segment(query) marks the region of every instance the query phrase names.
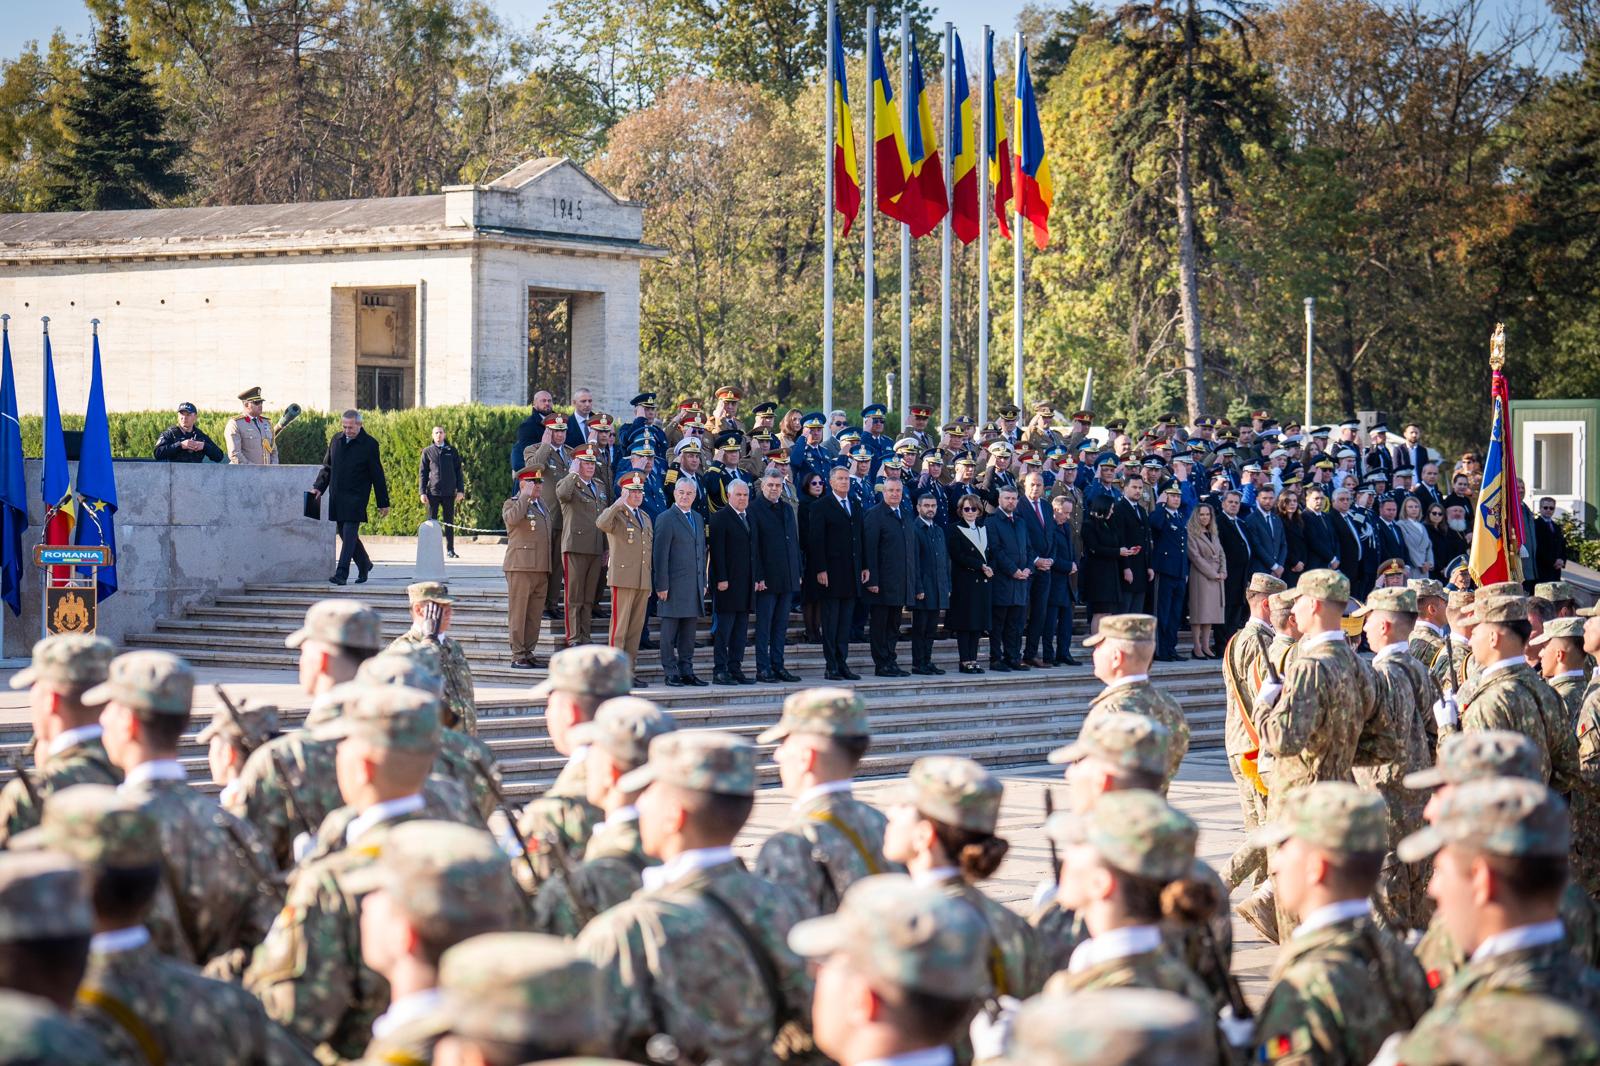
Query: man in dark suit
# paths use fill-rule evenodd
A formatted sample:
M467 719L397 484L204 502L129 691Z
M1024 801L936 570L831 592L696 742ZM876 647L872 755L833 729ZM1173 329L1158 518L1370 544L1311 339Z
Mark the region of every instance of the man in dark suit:
M801 587L801 554L796 512L783 498L784 479L777 475L765 475L760 482L760 497L749 507L754 536L753 576L755 593L757 682L796 682L802 679L785 669L785 645L790 608Z
M1144 482L1136 476L1129 476L1123 486L1123 495L1116 500L1111 511L1111 524L1118 541L1121 560L1121 613L1143 613L1146 593L1155 574L1151 564L1152 546L1146 514L1138 502L1144 491Z
M1350 510L1354 497L1349 489L1342 488L1335 491L1332 498L1333 507L1328 517L1330 526L1334 534L1337 548L1338 568L1350 581L1357 598L1364 599L1366 590L1362 582L1366 559L1360 528Z
M988 542L988 556L994 575L991 582L990 669L999 672L1022 671L1030 668L1021 659L1024 618L1028 605L1031 555L1027 532L1017 515L1018 497L1016 488L1008 486L996 490L997 510L984 521Z
M366 581L373 565L359 538L359 525L365 521L369 498L375 494L380 517L387 517L390 502L378 444L372 436L365 433L360 412L352 409L342 413L341 431L330 440L323 464L313 484L312 492L319 498L325 494L328 498L328 520L336 523L341 546L335 571L329 580L336 585L346 584L352 559L358 569L357 584Z
M1442 512L1444 504L1444 495L1438 484L1438 463L1428 460L1418 469L1420 483L1413 489L1413 493L1422 505L1424 518L1426 518L1430 507L1440 507Z
M1403 428L1403 441L1392 446L1390 452L1396 469L1408 467L1420 472L1424 464L1431 461L1429 450L1420 440L1421 426L1415 423L1408 423Z
M530 415L519 424L516 438L511 454L511 465L514 472L525 466L525 450L542 442L546 431L546 421L553 413L553 395L545 390L538 390L534 395L531 402L532 408ZM568 443L572 442L574 438L569 438Z
M866 576L861 559L861 508L850 499L851 474L840 466L829 473L829 490L815 506L805 547L807 564L822 590L820 626L822 633L826 680L860 680L860 675L849 669L847 661L852 616L862 583Z
M1177 652L1177 640L1185 606L1189 565L1186 525L1183 514L1182 488L1177 481L1168 481L1162 489L1160 500L1148 519L1152 544L1151 563L1156 575L1156 611L1157 625L1156 660L1166 662L1184 661L1187 657Z
M732 481L727 486L727 505L716 512L711 518L709 551L714 621L714 662L713 685L755 684L742 670L754 593L754 540L749 510L750 486L742 481Z
M903 506L903 483L887 479L882 486L880 504L868 509L862 520L862 564L867 574L864 578L869 606L869 637L876 676L889 677L910 676L910 672L898 667L896 645L903 609L914 605L918 584L917 568L918 549L909 506Z
M1287 556L1287 544L1285 531L1281 519L1275 514L1276 492L1270 485L1264 484L1258 490L1255 502L1242 522L1251 553L1249 563L1249 573L1264 572L1282 578Z
M445 545L448 557L457 558L454 548L454 521L456 504L464 498L464 474L460 455L447 439L445 427L435 425L432 430L432 443L422 451L419 469L419 492L421 501L427 508L428 520L434 520L443 512Z
M947 547L945 527L938 522L938 506L940 495L937 489L927 489L918 497L915 504L916 516L912 523L917 545L917 592L912 610L911 639L913 665L912 674L941 675L946 672L932 663L933 645L940 617L949 606L952 588L951 562Z
M695 675L693 668L695 636L704 598L707 567L706 531L703 520L692 508L697 489L693 481L681 480L674 485L674 504L654 519L652 581L657 601L657 616L660 621L659 649L666 685L675 687L683 685L704 686L708 683Z
M1248 616L1246 593L1249 577L1250 548L1239 513L1243 496L1236 490L1230 489L1222 493L1219 507L1218 536L1222 545L1227 573L1224 583L1224 624L1220 642L1224 645L1229 637L1243 627Z
M1569 550L1564 532L1555 520L1557 502L1547 495L1539 500L1539 513L1534 520L1535 534L1534 541L1535 573L1538 582L1550 582L1560 580L1565 566L1570 558Z
M1326 492L1319 486L1309 486L1304 493L1304 505L1301 512L1306 549L1306 569L1330 568L1338 570L1340 559L1337 538L1329 515L1324 510Z
M1386 494L1379 498L1376 506L1378 517L1376 533L1378 548L1377 562L1380 564L1391 559L1406 561L1408 557L1404 545L1404 540L1395 523L1398 512L1398 499L1393 494Z
M575 447L591 442L593 430L590 424L594 403L592 391L587 388L580 388L573 393L574 411L566 417L567 433L566 440L569 445Z
M1039 472L1026 474L1023 480L1024 498L1018 503L1021 520L1028 536L1030 568L1028 611L1025 623L1024 662L1034 669L1045 669L1051 667L1041 653L1041 645L1045 640L1052 613L1050 606L1053 575L1052 543L1053 539L1053 514L1046 498L1043 477Z

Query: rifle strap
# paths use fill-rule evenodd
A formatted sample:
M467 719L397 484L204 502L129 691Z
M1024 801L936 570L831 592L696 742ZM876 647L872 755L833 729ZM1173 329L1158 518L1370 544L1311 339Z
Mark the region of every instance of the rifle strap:
M1260 748L1260 738L1251 716L1253 701L1247 700L1233 659L1246 634L1242 632L1234 637L1225 651L1223 662L1223 670L1225 681L1240 712L1240 718L1253 749L1239 757L1241 773L1261 796L1269 795L1268 789L1259 772L1258 763Z
M786 1023L786 1003L775 964L769 952L732 906L709 886L703 884L696 887L699 894L729 924L751 955L756 965L772 1006L774 1040Z
M870 873L875 875L883 872L882 865L855 830L830 810L814 811L808 816L811 820L828 825L840 833L853 847Z
M126 1033L138 1048L142 1057L149 1066L165 1066L166 1060L162 1046L148 1025L126 1004L98 987L83 984L77 991L77 1002L101 1011Z

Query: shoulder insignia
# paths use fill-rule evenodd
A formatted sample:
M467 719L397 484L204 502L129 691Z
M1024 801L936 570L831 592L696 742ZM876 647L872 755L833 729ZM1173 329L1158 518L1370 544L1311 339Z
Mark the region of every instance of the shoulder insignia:
M1257 1062L1273 1062L1291 1056L1310 1052L1312 1045L1311 1036L1308 1028L1301 1026L1287 1033L1269 1037L1260 1045L1257 1057Z

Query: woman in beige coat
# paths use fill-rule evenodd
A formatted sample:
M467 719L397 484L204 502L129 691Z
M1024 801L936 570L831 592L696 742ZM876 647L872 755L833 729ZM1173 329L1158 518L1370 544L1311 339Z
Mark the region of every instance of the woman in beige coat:
M1190 624L1193 638L1193 657L1199 659L1214 659L1220 657L1212 645L1213 626L1224 622L1224 582L1226 578L1226 564L1216 525L1215 511L1209 502L1199 502L1188 521L1188 552L1191 568L1188 591Z

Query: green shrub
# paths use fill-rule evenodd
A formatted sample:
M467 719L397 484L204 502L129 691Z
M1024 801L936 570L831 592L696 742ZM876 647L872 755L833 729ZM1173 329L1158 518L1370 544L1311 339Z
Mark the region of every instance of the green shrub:
M500 506L511 493L509 452L527 407L462 405L364 413L364 428L378 441L393 508L387 518L378 519L375 508L369 511L370 533L411 535L427 514L418 494L420 451L431 443L431 427L441 424L461 456L467 497L456 513L457 525L494 530L501 529ZM339 422L338 413L305 411L277 439L282 463L320 465ZM151 458L156 438L177 419L170 411L112 412L110 422L113 456ZM32 458L42 454L42 416L28 416L21 419L24 453ZM198 425L225 451L225 427L234 412L201 412ZM83 417L71 414L62 416L65 429L82 429ZM266 416L276 421L276 411Z

